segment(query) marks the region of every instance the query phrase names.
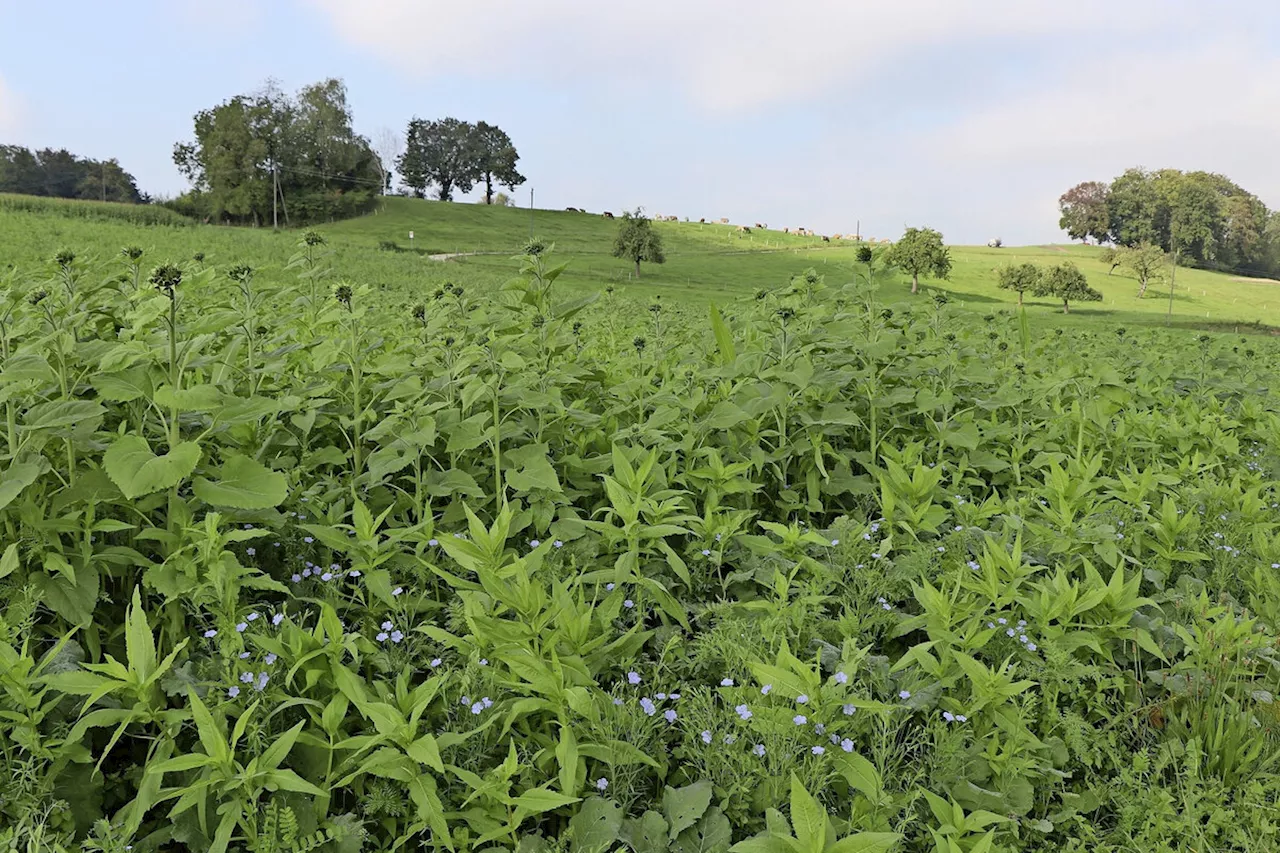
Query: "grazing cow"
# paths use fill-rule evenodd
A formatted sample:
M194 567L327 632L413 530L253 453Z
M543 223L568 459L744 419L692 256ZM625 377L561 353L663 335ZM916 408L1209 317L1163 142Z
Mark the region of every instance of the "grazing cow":
M824 236L821 237L822 241L826 243L830 243L831 241L830 237L824 235Z
M837 240L842 240L844 235L843 235L839 233L832 235L832 239Z
M602 212L602 218L609 219L614 219L614 214L608 211Z
M754 226L757 229L764 229L765 227L764 225L758 222L756 222Z
M679 221L679 217L675 215L672 215L668 217L667 221L672 222L677 222Z
M785 234L789 234L790 232L790 228L788 227L784 227L783 229L783 233Z
M883 244L888 244L892 242L890 238L881 238L880 243Z
M744 226L738 226L737 231L740 233L751 234L751 228Z
M729 224L730 221L729 218L722 218L719 220L720 224Z
M573 207L567 207L564 209L568 212L579 212L577 208Z
M701 224L705 224L706 220L705 218L701 218L697 221Z

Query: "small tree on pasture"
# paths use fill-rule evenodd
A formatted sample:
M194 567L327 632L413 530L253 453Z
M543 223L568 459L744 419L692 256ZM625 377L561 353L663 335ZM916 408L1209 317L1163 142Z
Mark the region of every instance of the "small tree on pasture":
M1050 269L1041 276L1033 292L1037 296L1051 296L1062 300L1065 313L1069 313L1069 303L1073 301L1102 301L1102 294L1090 287L1085 276L1073 262L1066 262Z
M1098 258L1101 262L1109 267L1108 275L1112 275L1117 267L1121 265L1122 261L1122 257L1120 251L1114 247L1107 247L1099 253Z
M1022 306L1024 292L1030 291L1034 292L1042 277L1042 272L1039 267L1031 263L1006 265L999 270L999 288L1015 291L1018 295L1018 305Z
M651 220L644 216L641 210L637 209L634 213L624 212L612 253L614 257L627 259L634 263L636 277L641 278L641 261L659 264L665 263L665 256L660 235L653 229Z
M1132 272L1139 282L1138 298L1144 298L1150 283L1162 278L1167 259L1166 255L1160 247L1150 243L1144 243L1138 246L1125 249L1118 253L1117 259L1120 265Z
M952 265L949 251L943 243L942 235L937 230L926 228L908 228L902 238L892 245L885 257L886 263L902 270L912 276L912 293L918 293L919 277L923 274L946 280L949 276Z

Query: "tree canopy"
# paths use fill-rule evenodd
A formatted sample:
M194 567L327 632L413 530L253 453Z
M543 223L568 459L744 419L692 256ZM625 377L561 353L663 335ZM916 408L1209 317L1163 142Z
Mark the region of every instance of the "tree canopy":
M885 261L888 265L899 268L912 276L912 294L918 292L919 280L920 275L927 275L944 280L949 278L952 264L949 251L944 244L941 233L931 228L911 228L906 229L904 236L892 245L885 257Z
M484 203L491 204L494 198L494 184L512 189L526 181L516 168L519 156L508 134L499 127L483 121L474 124L454 118L447 118L431 121L414 118L408 125L404 150L397 162L402 181L418 198L425 197L427 190L433 187L439 200L452 201L455 192L469 192L476 184L483 183L485 187Z
M147 203L150 199L139 191L134 176L124 170L115 159L100 161L77 156L64 149L42 149L34 151L15 145L0 145L0 192L50 197L133 203Z
M1032 263L1009 264L999 270L999 287L1017 292L1019 305L1023 305L1023 294L1028 291L1035 291L1042 277L1042 273L1039 267Z
M1173 169L1148 170L1131 167L1108 184L1094 180L1076 185L1060 198L1060 227L1073 239L1093 239L1123 247L1137 247L1148 243L1190 262L1224 269L1270 273L1280 272L1280 213L1270 211L1258 198L1224 176L1201 171L1185 172Z
M1137 246L1123 248L1116 253L1115 259L1120 266L1132 272L1139 282L1138 298L1143 298L1151 282L1162 277L1164 269L1168 261L1167 255L1160 247L1150 243L1144 243Z
M612 253L614 257L627 259L634 263L636 277L641 278L641 262L661 264L666 262L661 237L654 229L651 220L644 216L641 210L637 209L634 213L624 211Z
M221 220L258 224L272 221L274 208L282 221L295 224L361 213L373 208L385 177L368 140L354 131L345 86L340 80L330 79L302 88L295 97L287 95L270 83L256 93L239 95L194 115L194 141L175 145L174 162L193 185L193 191L177 200L173 206L188 213Z
M1062 300L1064 313L1069 313L1069 303L1083 301L1102 301L1102 294L1090 287L1085 276L1074 263L1069 261L1050 268L1040 276L1033 290L1034 295L1042 297L1049 296Z

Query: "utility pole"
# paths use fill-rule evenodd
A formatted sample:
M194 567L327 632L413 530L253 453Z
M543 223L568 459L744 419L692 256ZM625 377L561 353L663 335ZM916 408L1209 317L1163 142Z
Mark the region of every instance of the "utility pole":
M102 169L101 188L101 198L104 203L106 200L106 161L104 160L101 165Z
M531 186L530 191L530 240L534 240L534 190Z
M278 230L278 175L276 166L276 162L273 157L272 162L273 194L273 230Z
M1171 325L1176 275L1176 271L1178 263L1178 250L1176 245L1173 256L1173 266L1171 272L1171 282L1169 295L1168 308L1166 323L1167 326Z

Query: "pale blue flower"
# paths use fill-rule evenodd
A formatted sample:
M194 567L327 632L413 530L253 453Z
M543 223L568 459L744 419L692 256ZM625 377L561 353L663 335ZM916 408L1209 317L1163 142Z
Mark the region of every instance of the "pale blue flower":
M726 734L723 739L723 743L726 745L733 745L736 741L736 735L732 734Z
M605 585L606 591L612 592L616 588L616 584L612 582L608 583Z
M212 638L216 636L218 632L214 629L207 629L203 634L203 638Z
M403 588L398 586L392 590L392 595L398 597L403 593Z
M324 572L321 577L321 580L327 582L333 579L333 575L331 572Z
M796 725L803 725L807 724L807 720L806 716L802 715L797 715L793 717L793 723Z
M314 538L310 536L304 537L303 541L307 544L311 544L314 542Z
M263 671L258 674L256 682L254 686L256 691L260 692L264 690L268 682L270 677L267 672Z
M734 682L733 678L727 677L721 680L720 686L725 687L734 687Z
M956 721L962 723L967 722L967 717L964 715L956 715Z
M397 644L401 642L404 638L404 634L399 630L391 631L390 637L391 641Z
M389 633L385 631L380 631L374 638L379 642L384 642L389 638Z
M648 716L653 716L656 711L656 708L652 700L648 697L642 697L640 701L640 705L644 713Z
M540 547L541 543L538 539L534 539L529 542L530 547L534 549Z
M227 691L228 697L232 698L236 698L240 692L240 688L237 686L231 686Z
M630 671L627 675L627 680L630 685L639 685L642 680L638 672Z
M278 613L273 616L271 620L273 627L277 627L281 624L285 617L283 613Z
M665 718L669 723L674 723L677 718L677 711L669 709L663 713Z
M554 548L558 549L563 547L563 541L557 539L552 542Z
M483 703L479 701L477 701L470 706L471 713L474 715L479 715L484 708Z
M752 716L752 712L746 704L741 704L735 707L735 713L743 720L749 720Z
M624 704L624 700L620 698L614 698L612 703L616 706L621 706Z
M634 607L634 602L630 599L626 599L623 603L624 607L630 609Z
M438 540L432 537L428 542L429 547L437 547L439 544Z
M484 667L482 666L487 666L489 662L486 658L482 658L478 661L478 665Z
M796 699L797 704L807 704L809 700L809 696L806 694L800 694Z
M711 551L708 549L703 549L701 553L702 553L703 556L708 557L711 555Z
M246 554L251 557L256 555L256 549L252 547L248 547L246 550Z
M843 751L847 753L852 753L854 748L854 743L850 738L846 738L840 741L840 746Z
M656 697L659 701L663 701L667 699L667 694L663 692L656 693Z
M911 693L907 690L903 690L898 694L900 699L906 700L911 698Z
M234 627L238 633L242 633L246 631L248 626L247 622L240 622Z
M771 684L765 684L760 691L762 695L767 695L772 691L773 685Z
M393 630L394 626L390 620L386 620L380 625L381 629L385 631L389 631Z
M430 666L433 668L440 666L443 660L439 658L435 658L430 662Z
M825 726L821 723L817 723L815 726L815 734L820 736L825 734Z
M291 581L296 584L302 580L302 576L298 573L294 573L291 577Z
M758 757L764 757L766 753L765 745L761 744L757 744L753 747L752 752Z
M841 543L839 539L832 539L831 542L831 546L837 546Z
M1033 652L1037 650L1037 647L1035 643L1031 642L1026 645L1028 650Z
M842 685L848 683L848 675L842 671L838 671L834 677L835 682Z
M712 741L712 733L708 730L704 730L700 736L704 743L709 745Z
M486 709L492 707L493 701L489 696L484 696L481 701L483 705Z
M240 675L239 679L241 683L247 684L251 684L253 681L253 674L249 672L245 672Z
M825 747L820 745L816 745L811 748L811 753L816 756L822 756L825 752Z
M607 778L602 777L597 779L595 784L597 789L602 792L603 792L608 788L609 782Z
M954 722L955 718L954 714L948 711L944 711L942 714L943 719L948 722Z
M268 653L265 657L264 661L266 665L273 665L279 657L274 653Z
M855 705L851 703L842 705L842 711L844 715L849 716L853 715L857 709Z

